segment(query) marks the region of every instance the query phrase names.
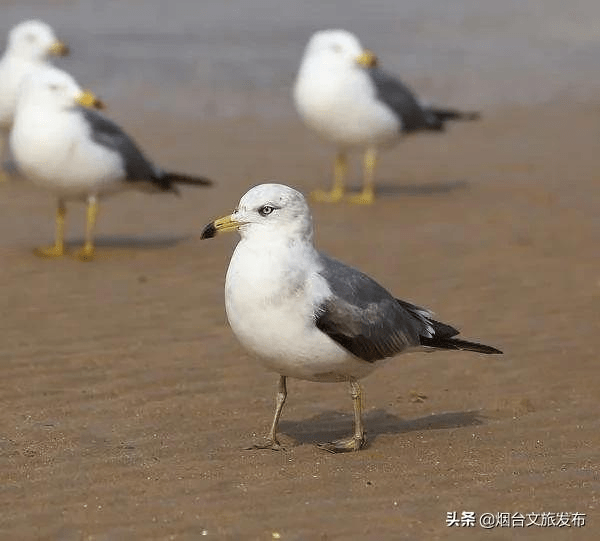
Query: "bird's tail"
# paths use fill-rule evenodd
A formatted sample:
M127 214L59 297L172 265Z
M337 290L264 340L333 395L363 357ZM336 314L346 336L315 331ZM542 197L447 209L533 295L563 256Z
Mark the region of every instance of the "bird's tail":
M445 122L450 120L455 121L455 120L462 121L471 121L480 119L481 116L479 112L467 111L461 111L454 109L449 109L433 107L427 107L425 111L428 117L429 128L433 130L443 130Z
M173 183L178 184L200 186L211 186L213 183L213 181L205 177L199 176L195 176L178 173L171 172L167 172L163 174L161 179L166 185L170 185Z
M436 337L434 333L434 337L421 337L421 343L423 346L441 349L461 350L470 351L486 354L502 354L503 352L493 347L456 338L446 337Z
M454 109L443 109L434 107L430 107L428 110L429 113L433 115L437 118L442 121L451 120L463 120L467 121L476 120L480 119L481 116L479 112L467 111L461 111Z

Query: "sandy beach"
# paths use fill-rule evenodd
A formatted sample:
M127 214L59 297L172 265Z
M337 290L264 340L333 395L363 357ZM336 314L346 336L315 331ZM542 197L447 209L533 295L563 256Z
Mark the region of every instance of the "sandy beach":
M181 196L126 193L106 200L99 211L97 261L84 265L71 257L41 261L31 250L53 238L53 197L16 178L0 187L0 536L6 540L101 541L226 539L299 541L457 539L596 539L600 520L600 371L598 367L600 304L600 104L593 55L600 41L592 17L577 31L558 15L538 20L538 42L528 42L526 32L494 42L510 13L499 16L485 41L482 20L465 16L455 30L439 33L455 19L433 18L434 2L406 15L407 34L398 35L398 55L393 57L395 19L388 18L380 40L383 58L417 88L450 105L481 109L482 121L451 126L446 134L414 137L383 153L378 171L378 200L373 207L313 204L317 245L333 256L362 269L400 297L429 307L469 338L501 348L503 357L451 352L399 356L364 381L367 449L354 454L330 455L313 445L350 432L353 412L346 385L292 381L280 428L286 452L242 450L263 437L271 420L277 378L244 352L227 325L222 288L235 236L199 241L204 224L232 210L250 185L275 180L308 191L329 184L332 150L304 128L290 107L289 88L301 44L316 24L316 17L296 6L297 28L289 35L280 29L258 39L277 17L249 18L247 33L235 34L245 21L226 26L227 13L211 18L196 37L191 21L177 42L177 21L185 23L185 9L159 33L145 10L132 37L127 34L128 19L119 2L106 2L115 11L95 14L91 2L11 2L0 8L2 32L32 6L67 34L74 53L69 66L108 103L107 113L125 127L155 161L166 167L209 176L218 183L211 189L183 188ZM484 513L539 514L536 525L520 528L496 527L486 533L478 520ZM84 210L76 204L69 206L68 239L71 250L82 242ZM153 55L189 49L180 64L151 68ZM447 513L475 513L474 527L447 525ZM541 526L541 513L569 514L568 526ZM578 43L553 64L543 53L562 43ZM202 52L212 37L222 40L223 60L217 63L218 47ZM491 50L504 50L503 62L493 56L494 70L484 62ZM276 50L252 71L237 67L260 58ZM242 46L246 37L258 45L256 57ZM535 10L509 28L535 22ZM359 186L359 166L355 161L351 184ZM584 514L585 526L572 523L573 513ZM427 34L439 40L426 48ZM565 70L553 79L553 65ZM323 24L335 19L333 6Z
M598 311L600 297L598 204L600 200L597 105L505 109L475 125L455 126L447 137L416 137L384 155L379 173L381 197L374 208L314 205L318 246L369 273L401 297L427 305L470 337L501 347L506 355L492 358L465 353L417 354L399 357L365 380L368 449L352 455L329 455L312 444L348 433L353 419L345 385L289 382L290 395L281 426L287 453L241 450L262 437L270 422L276 379L242 351L227 325L223 305L224 274L235 239L226 237L201 242L197 236L205 222L230 210L249 184L275 178L306 190L328 181L328 154L298 122L256 128L261 119L219 123L209 127L147 115L144 125L129 124L130 131L163 162L210 175L220 183L214 190L186 189L181 197L128 194L108 200L100 213L98 261L84 265L68 257L57 261L38 260L30 249L51 237L52 203L48 195L18 182L2 187L0 220L3 237L0 295L6 305L2 315L0 476L1 526L5 539L107 540L134 539L197 539L204 531L216 539L269 539L276 532L284 539L455 539L446 522L446 512L586 512L587 525L569 533L575 539L593 539L598 516ZM76 206L70 216L72 244L81 242L83 210ZM548 535L548 528L530 527L517 534L532 540ZM505 539L506 531L496 529L490 538ZM194 150L177 142L183 132Z

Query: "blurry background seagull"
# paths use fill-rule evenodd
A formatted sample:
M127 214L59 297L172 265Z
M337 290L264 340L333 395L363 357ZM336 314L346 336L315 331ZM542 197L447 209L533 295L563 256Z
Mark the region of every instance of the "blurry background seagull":
M315 200L325 202L337 202L345 196L345 178L347 170L347 152L353 148L360 147L365 149L363 164L364 177L362 193L347 198L353 203L369 203L374 202L374 178L377 146L394 143L403 135L419 131L442 131L447 120L472 120L478 118L478 113L469 113L423 105L407 86L378 68L377 59L371 51L364 49L356 36L346 30L326 30L315 33L308 42L296 79L293 94L297 111L305 123L323 137L338 146L334 164L333 185L331 191L316 191L312 195Z
M5 51L0 61L0 180L6 179L1 169L5 159L6 143L13 120L20 86L24 78L33 72L51 65L48 60L50 56L64 56L68 54L69 50L66 44L57 38L52 28L47 24L38 20L27 20L17 25L9 32Z
M178 192L175 183L206 186L213 182L205 178L164 171L150 162L126 133L116 124L95 110L103 105L91 92L82 90L76 81L67 73L55 68L33 73L24 81L19 98L13 128L10 135L10 147L19 170L34 183L55 192L58 198L56 221L56 238L53 246L36 250L37 255L48 257L62 256L64 252L64 222L66 211L65 202L69 200L87 201L85 244L77 255L83 261L92 260L94 253L93 233L98 209L98 197L132 188L152 192Z
M287 394L286 377L321 382L349 381L354 405L355 425L354 434L349 438L321 445L325 449L332 452L359 450L366 442L362 421L361 389L358 380L368 375L387 358L402 353L424 349L464 350L487 354L502 353L493 347L456 338L460 331L435 319L429 310L396 298L368 276L316 250L314 246L312 218L305 198L296 190L280 184L263 184L253 188L243 196L233 214L207 224L201 238L211 238L219 231L239 231L241 238L232 256L226 276L225 297L227 316L232 329L242 345L259 358L270 369L280 374L274 419L265 444L255 447L279 449L277 426Z

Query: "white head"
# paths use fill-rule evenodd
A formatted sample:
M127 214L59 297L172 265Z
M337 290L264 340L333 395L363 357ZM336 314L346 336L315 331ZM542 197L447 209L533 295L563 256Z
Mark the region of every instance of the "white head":
M69 51L67 46L57 38L52 28L47 24L38 20L28 20L17 25L9 32L7 46L6 50L8 54L32 61L45 61L50 55L63 56L67 55Z
M260 235L263 238L283 238L289 241L305 241L312 242L313 227L310 209L303 195L293 188L280 184L271 183L258 185L249 190L241 199L238 206L232 214L210 223L205 228L202 234L202 238L211 238L219 231L229 231L238 230L244 239Z
M319 62L322 66L332 70L344 69L362 67L372 67L376 65L377 61L376 57L369 51L364 48L356 36L349 31L338 29L332 29L316 32L310 39L306 47L303 59L303 63L312 61Z
M54 67L49 66L37 69L25 78L20 87L17 109L31 105L38 105L50 110L60 110L69 109L79 105L87 107L101 108L102 104L91 92L82 90L76 80L69 73Z

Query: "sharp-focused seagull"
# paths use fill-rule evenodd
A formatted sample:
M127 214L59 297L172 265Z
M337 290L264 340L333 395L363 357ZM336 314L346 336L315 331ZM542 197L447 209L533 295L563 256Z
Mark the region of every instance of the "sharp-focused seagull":
M347 198L350 202L368 204L374 202L374 176L377 148L382 145L389 145L399 140L401 136L420 131L442 131L447 120L470 120L478 118L478 114L426 106L420 103L415 95L407 86L377 67L377 59L371 51L364 49L356 36L346 30L326 30L315 33L307 44L294 86L293 93L296 109L305 123L324 138L334 143L338 149L334 164L333 186L329 192L319 190L311 194L315 200L323 202L336 202L344 198L348 151L356 147L365 148L363 189L361 193Z
M68 73L55 69L35 72L23 82L10 139L10 147L19 170L34 183L56 193L58 200L56 220L56 240L53 246L36 250L37 255L45 257L58 257L64 254L64 223L67 200L87 201L87 221L84 247L76 254L81 261L90 261L94 254L93 235L100 197L128 189L135 189L152 192L178 192L175 183L209 186L211 181L203 177L196 177L164 171L150 162L126 133L116 124L95 110L103 105L90 91L84 91Z
M52 28L47 24L38 20L27 20L17 25L9 32L6 49L0 60L0 169L4 161L6 141L13 121L19 89L23 79L34 71L50 66L49 56L64 56L68 54L69 50L66 44L57 38ZM0 170L0 178L3 178L2 174Z
M487 354L502 353L492 347L456 338L458 331L449 325L436 321L429 310L396 298L368 276L316 250L313 243L313 228L310 210L303 195L291 188L280 184L263 184L253 188L243 196L233 214L207 224L201 238L211 238L219 231L239 231L241 238L230 261L225 284L225 302L229 324L242 345L255 355L270 369L280 374L274 419L265 444L257 447L279 449L277 427L287 393L286 378L290 377L319 382L349 382L354 405L355 433L349 438L321 445L324 449L334 452L359 450L366 442L362 423L361 388L358 381L370 373L388 357L417 350L449 349L474 351Z

